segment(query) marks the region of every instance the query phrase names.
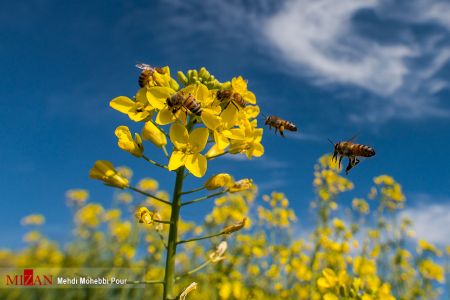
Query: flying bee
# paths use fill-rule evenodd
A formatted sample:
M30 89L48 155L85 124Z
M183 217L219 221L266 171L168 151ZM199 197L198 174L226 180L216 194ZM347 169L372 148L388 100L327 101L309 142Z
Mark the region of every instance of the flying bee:
M223 110L225 110L231 102L236 108L237 109L244 108L247 104L247 103L239 93L234 93L230 90L219 90L217 93L217 99L221 102L219 103L224 104Z
M136 64L136 67L142 70L139 76L138 81L139 85L141 88L145 87L147 83L148 83L150 78L153 74L155 72L157 72L161 74L163 74L166 72L161 68L157 67L153 67L147 64Z
M189 111L194 114L201 117L202 109L200 105L195 98L195 97L190 94L186 95L184 95L180 92L179 92L172 95L166 99L166 102L174 115L179 109L183 108L187 111Z
M334 143L330 140L334 147L334 151L332 159L334 161L339 159L339 167L341 166L341 162L344 156L348 157L349 161L346 170L346 174L361 161L356 157L371 157L375 155L375 151L372 147L365 145L353 143L355 137L347 141Z
M297 131L297 129L296 125L291 122L288 121L280 118L276 116L271 115L266 117L265 121L265 125L269 125L270 130L273 126L275 129L275 135L278 130L283 138L284 136L284 130L293 131Z

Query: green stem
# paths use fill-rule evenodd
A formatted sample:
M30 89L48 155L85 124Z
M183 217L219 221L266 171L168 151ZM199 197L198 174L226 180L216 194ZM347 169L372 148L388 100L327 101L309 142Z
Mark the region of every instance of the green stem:
M181 192L180 195L184 195L192 193L203 190L204 189L206 188L203 186L189 191Z
M148 162L154 165L164 169L168 169L168 167L162 164L158 163L155 161L151 159L144 155L142 155L142 158Z
M175 278L175 280L179 280L180 279L183 277L190 275L202 269L207 266L211 263L211 260L208 260L203 263L195 268L189 271L184 274L180 275Z
M159 220L153 219L153 222L167 224L171 224L171 221Z
M128 187L128 188L134 191L146 196L154 199L163 203L170 205L172 205L171 202L167 201L163 199L148 193L144 191L143 191L131 186Z
M176 243L179 244L190 242L202 240L207 239L218 236L226 234L222 231L219 233L218 233L206 236L195 238L185 240L181 240Z
M227 193L227 190L223 190L225 191L222 191L212 194L202 197L189 201L182 203L181 202L181 206L183 206L198 202L221 195Z
M165 146L162 146L162 149L166 157L169 158L169 155Z
M229 153L229 151L225 151L225 152L212 156L206 158L209 160L211 160L224 155Z
M173 294L173 290L175 279L175 261L177 241L177 233L179 216L180 212L181 202L181 193L183 185L185 166L179 168L176 172L176 180L173 195L171 217L170 221L171 221L168 240L166 262L165 271L164 286L163 299L165 300L175 298L176 295Z

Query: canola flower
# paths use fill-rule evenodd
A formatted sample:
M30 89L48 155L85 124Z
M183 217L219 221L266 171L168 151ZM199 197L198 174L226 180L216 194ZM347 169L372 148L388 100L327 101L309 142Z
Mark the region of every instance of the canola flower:
M149 225L156 223L154 228L167 250L163 283L164 289L163 300L175 298L175 264L177 245L234 233L243 228L247 220L244 215L239 222L226 226L221 231L201 237L181 240L179 238L183 223L180 217L180 207L196 203L228 193L237 193L250 189L253 185L251 179L234 180L230 174L218 174L210 178L199 188L189 191L183 191L183 181L189 173L200 179L206 175L209 161L226 154L245 154L249 159L262 156L264 152L262 141L263 129L258 127L257 119L259 112L254 93L249 90L247 81L241 76L235 77L224 83L220 82L203 67L199 71L189 70L186 74L178 72L178 78L183 87L170 75L170 68L166 66L149 71L148 76L140 76L140 88L133 99L126 96L120 96L111 100L110 107L126 115L133 121L143 123L141 134L135 133L133 137L129 128L123 125L116 128L115 133L118 139L119 148L155 166L176 174L173 194L171 200L156 194L158 185L149 180L141 181L135 186L130 184L131 176L116 170L110 162L102 160L96 162L90 173L91 178L98 179L111 186L123 189L129 189L148 197L150 205L155 205L156 201L170 207L168 211L164 208L150 211L146 206L139 207L135 213L138 222ZM147 156L155 149L144 152L144 141L149 141L163 152L167 162L159 162ZM231 99L227 103L217 97L218 91L228 90L235 97L241 97L246 105L240 108ZM111 233L118 238L125 236L125 223L116 222L111 228ZM207 191L221 189L221 191L188 201L184 201L186 195L205 190ZM133 201L129 194L119 194L118 198L124 205ZM166 223L169 229L167 237L162 234L164 227ZM90 217L83 221L92 226L98 225L88 221ZM209 143L213 144L207 149Z
M398 220L397 226L392 226L397 220L395 212L385 205L382 192L370 200L371 210L362 214L359 206L355 206L337 187L341 184L348 187L350 183L340 178L340 170L328 165L325 159L318 162L313 185L316 192L313 209L307 212L300 211L298 217L290 207L290 202L284 193L275 192L259 197L256 187L235 193L224 192L227 187L211 190L213 194L220 193L204 221L191 222L178 218L179 243L176 259L174 294L187 299L216 299L220 300L267 299L328 299L377 300L410 299L419 300L438 299L447 273L442 261L448 257L449 246L443 251L442 247L423 240L414 240L408 233L414 220ZM72 242L62 247L48 239L41 227L34 227L23 236L27 247L18 251L0 249L0 264L4 267L48 266L62 268L109 266L132 268L136 284L146 285L138 296L125 287L117 294L111 295L109 299L142 299L162 299L164 282L161 276L165 271L165 260L170 224L157 222L170 220L172 207L144 195L134 198L132 203L123 203L119 206L104 207L95 202L84 205L72 207L76 236ZM307 214L318 222L313 231L299 237L296 224ZM149 179L146 192L165 199L170 199L155 179ZM83 289L78 290L80 295L69 298L63 289L48 289L49 298L79 299ZM246 217L245 227L228 235L219 234L227 227L241 224ZM195 193L208 191L201 183L195 192L184 190L182 196L191 196ZM17 299L27 299L29 290L17 289ZM104 289L91 289L90 296L102 298ZM334 174L326 174L335 181L323 180L321 169L331 170ZM322 199L319 189L323 189L332 196ZM10 296L5 289L0 289L0 297ZM197 283L197 289L188 288L193 282ZM325 184L316 186L318 178ZM136 221L132 222L132 213L136 213ZM382 228L377 222L383 217ZM133 173L124 167L128 175ZM391 186L397 182L392 178Z

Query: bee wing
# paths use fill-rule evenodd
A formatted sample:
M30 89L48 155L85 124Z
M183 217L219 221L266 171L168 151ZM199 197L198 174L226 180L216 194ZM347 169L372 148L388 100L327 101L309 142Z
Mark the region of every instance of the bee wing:
M362 132L359 131L351 137L348 141L349 142L354 142L360 134Z
M141 63L137 63L139 64L134 65L138 68L142 70L149 70L153 69L153 67L147 64Z

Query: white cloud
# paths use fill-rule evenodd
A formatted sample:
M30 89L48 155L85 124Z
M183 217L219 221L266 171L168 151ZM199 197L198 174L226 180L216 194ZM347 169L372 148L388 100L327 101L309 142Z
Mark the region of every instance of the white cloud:
M344 84L356 86L370 91L374 97L369 97L361 107L367 113L349 115L353 121L378 121L396 117L415 118L425 116L448 116L449 112L441 109L434 95L449 86L447 81L435 76L450 61L450 47L442 46L442 35L432 34L422 40L406 38L398 34L394 42L381 41L360 33L354 19L356 14L365 10L377 11L379 16L390 16L391 21L400 21L400 17L389 12L385 2L374 0L367 1L349 0L339 1L339 5L334 0L320 0L316 1L299 0L286 2L285 7L263 22L262 30L264 34L291 67L303 66L318 83ZM411 13L418 16L408 23L423 23L438 22L450 28L450 22L446 13L450 6L442 3L436 3L423 9L423 5L418 5L421 1L415 0L417 5L410 7ZM396 33L385 32L391 37L395 37Z
M445 203L436 203L420 204L419 206L412 208L406 208L400 215L400 217L407 217L411 219L414 225L414 230L416 233L416 238L425 240L443 246L450 244L450 199ZM429 200L429 196L425 198Z
M310 1L289 1L285 8L264 22L263 30L269 39L281 52L287 60L304 65L317 75L326 81L358 85L374 92L386 95L396 90L403 84L403 80L408 70L405 64L405 58L414 54L413 48L403 45L394 45L384 46L357 34L352 26L352 16L357 12L363 9L373 8L377 4L375 0L368 1L350 0L340 1L338 5L334 0Z
M438 74L450 63L450 41L449 37L450 25L450 3L439 0L414 0L402 2L393 0L342 0L337 2L333 0L290 0L275 2L260 0L248 5L241 1L213 1L192 6L171 3L183 9L184 21L189 22L189 28L203 32L209 30L216 31L225 43L230 38L235 40L230 44L251 47L252 51L268 54L272 57L275 72L284 70L292 74L302 76L321 86L328 85L342 85L359 89L368 92L364 99L354 104L349 120L379 122L395 118L407 118L412 119L430 116L450 116L450 111L444 109L437 93L450 88L450 82L445 76ZM369 13L369 18L360 17L364 13ZM423 33L417 34L416 28L420 28Z

